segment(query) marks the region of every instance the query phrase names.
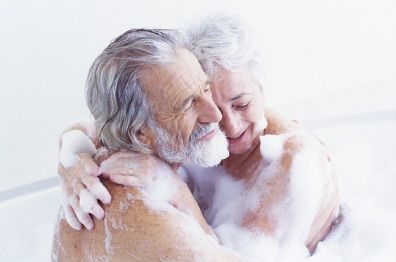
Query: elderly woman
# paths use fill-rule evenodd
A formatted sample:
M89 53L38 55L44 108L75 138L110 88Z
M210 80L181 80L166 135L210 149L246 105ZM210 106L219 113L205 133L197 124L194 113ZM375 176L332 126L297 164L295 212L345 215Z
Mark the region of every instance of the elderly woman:
M209 225L211 225L223 245L252 258L276 258L285 251L296 250L288 253L305 256L314 251L317 243L326 237L339 213L339 197L337 180L325 146L296 122L285 119L264 107L264 100L261 62L250 32L244 23L236 17L227 15L219 15L207 18L200 23L188 27L184 35L190 50L197 58L210 80L210 86L213 98L222 114L220 125L228 139L230 156L217 167L205 168L187 164L179 170L193 193ZM97 179L91 178L101 174L114 182L128 186L139 186L139 180L148 172L155 172L158 167L154 164L134 169L131 163L139 163L139 158L133 154L128 158L115 156L107 161L105 166L99 168L88 155L84 154L77 163L69 163L73 168L61 169L61 177L80 181L79 186L65 185L69 195L78 195L83 203L90 188L100 188L101 193L89 196L90 204L83 207L85 213L72 209L66 202L65 209L69 212L68 221L74 228L81 228L80 224L73 212L81 212L78 216L85 227L92 228L92 222L87 214L91 213L98 218L103 218L104 210L92 198L106 202L110 202L110 196ZM62 157L70 146L64 138L60 162L65 163ZM83 131L95 142L95 134L88 127ZM88 152L92 155L96 152L92 143ZM84 186L88 188L81 196L81 190ZM188 105L195 103L192 98Z

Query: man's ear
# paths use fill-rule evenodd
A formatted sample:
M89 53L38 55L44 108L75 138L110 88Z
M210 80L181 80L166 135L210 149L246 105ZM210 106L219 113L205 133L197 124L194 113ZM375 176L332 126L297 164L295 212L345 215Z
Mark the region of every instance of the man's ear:
M154 137L151 131L145 126L143 127L141 127L137 133L137 136L139 140L143 143L147 145L148 148L152 150L154 147Z

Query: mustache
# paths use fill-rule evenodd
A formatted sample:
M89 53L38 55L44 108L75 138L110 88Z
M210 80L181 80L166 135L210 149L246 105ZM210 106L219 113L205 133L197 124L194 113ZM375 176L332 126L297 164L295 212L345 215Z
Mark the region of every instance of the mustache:
M214 123L209 123L207 124L199 124L193 131L190 137L190 142L194 142L206 135L213 131L215 129L216 129L220 130L218 124Z

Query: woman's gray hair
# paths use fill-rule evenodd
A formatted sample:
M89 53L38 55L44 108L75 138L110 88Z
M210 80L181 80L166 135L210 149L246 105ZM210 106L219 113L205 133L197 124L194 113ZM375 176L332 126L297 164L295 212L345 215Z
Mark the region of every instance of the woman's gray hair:
M253 38L253 34L246 22L236 15L224 13L218 13L205 17L198 22L193 23L185 29L185 37L189 50L196 56L205 72L206 72L211 79L219 65L230 71L237 71L247 67L253 79L259 84L261 89L263 85L263 76L262 59L257 43Z
M112 41L108 47L97 57L89 71L86 86L86 98L88 106L95 119L99 140L106 148L116 150L125 149L145 153L151 153L150 149L137 138L142 127L149 124L153 121L150 107L142 87L139 81L139 77L148 66L166 64L174 61L177 49L184 46L178 39L176 30L162 30L134 29L126 32Z

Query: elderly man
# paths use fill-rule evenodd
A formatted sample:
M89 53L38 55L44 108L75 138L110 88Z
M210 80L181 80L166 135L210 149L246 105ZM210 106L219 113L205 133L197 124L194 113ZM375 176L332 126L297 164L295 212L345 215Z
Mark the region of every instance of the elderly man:
M188 47L199 59L201 65L209 75L215 102L224 117L220 124L230 142L230 155L218 168L189 170L190 181L189 185L206 218L223 244L249 257L249 262L253 259L270 261L277 256L277 248L299 247L304 257L307 252L305 246L312 252L318 242L325 237L338 213L338 190L333 170L328 158L326 150L321 143L295 122L280 118L270 111L264 110L261 77L256 54L251 46L248 32L235 18L225 16L210 19L188 34ZM110 197L98 179L86 174L104 174L114 182L139 188L147 188L148 180L153 174L162 173L164 166L147 157L115 154L108 160L102 163L100 169L87 157L83 157L80 162L65 172L67 177L82 181L83 185L74 185L69 180L65 184L74 188L68 192L70 201L65 205L66 217L70 225L77 229L81 227L79 220L89 229L93 226L88 212L100 219L104 216L103 209L95 203L95 198L108 202ZM200 147L177 147L174 138L168 131L177 129L173 125L161 127L148 118L148 126L158 135L156 149L153 153L175 167L187 158L202 166L210 166L218 161L215 150L205 150L205 144L201 144L201 150L193 150ZM199 101L191 96L184 100L185 113L194 109ZM169 103L162 94L155 93L151 95L163 103ZM169 119L168 113L163 116L159 112L154 120ZM215 132L203 132L205 139L215 136ZM115 140L104 141L105 146L112 148ZM65 134L62 139L66 146L69 142ZM142 84L146 83L143 75L140 80ZM169 83L162 73L161 79ZM91 144L92 152L96 151L95 146ZM195 135L191 135L190 140L195 141ZM149 195L156 196L149 190ZM80 198L79 204L77 198L78 194ZM128 142L124 145L128 148ZM137 177L143 180L143 184Z
M54 238L52 259L56 261L194 261L234 261L239 260L237 255L221 246L204 219L196 202L187 187L175 172L180 163L187 160L203 165L211 166L228 156L226 139L219 129L217 123L221 118L221 114L212 100L206 77L195 57L188 51L171 34L156 30L130 30L113 41L96 60L90 70L87 83L87 97L88 105L95 119L99 140L107 149L119 151L108 159L108 152L99 153L96 160L103 165L110 163L112 157L127 158L131 155L122 151L133 151L148 154L155 154L171 165L163 164L161 173L153 173L146 177L144 188L129 188L107 183L107 188L112 196L112 203L106 206L106 215L104 219L95 221L95 229L91 231L76 231L69 227L61 214ZM145 161L150 162L153 158L148 157Z

